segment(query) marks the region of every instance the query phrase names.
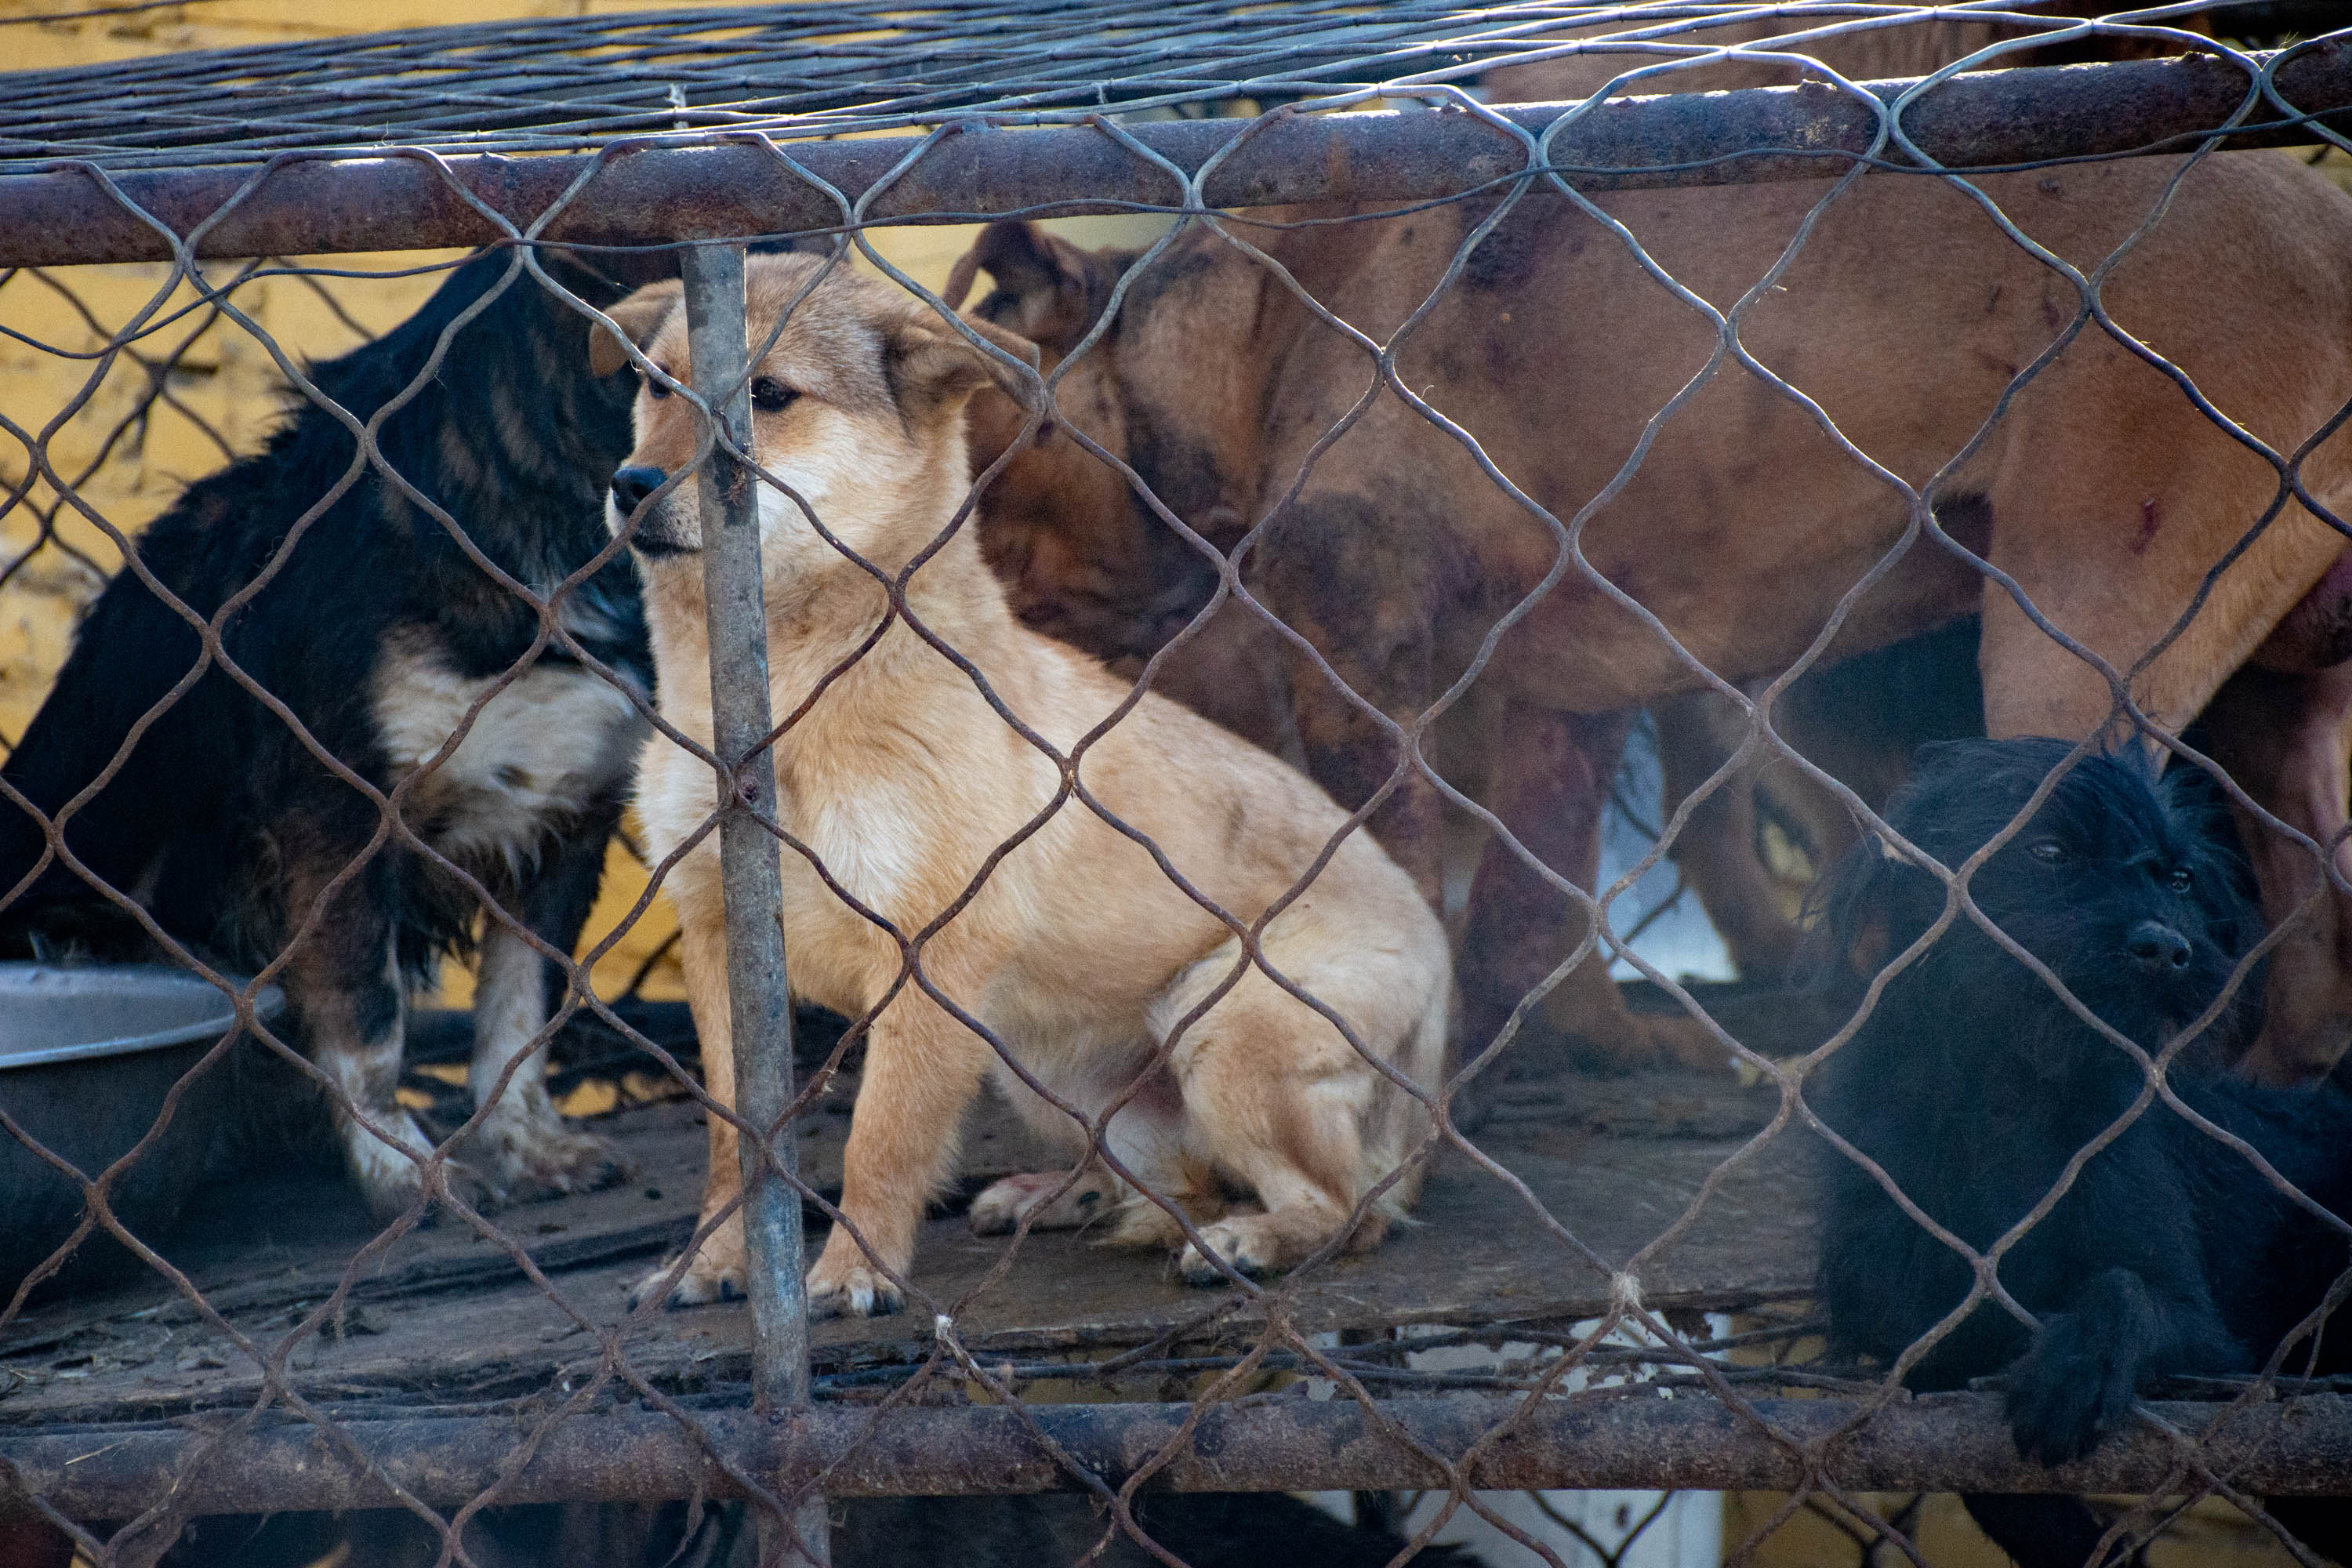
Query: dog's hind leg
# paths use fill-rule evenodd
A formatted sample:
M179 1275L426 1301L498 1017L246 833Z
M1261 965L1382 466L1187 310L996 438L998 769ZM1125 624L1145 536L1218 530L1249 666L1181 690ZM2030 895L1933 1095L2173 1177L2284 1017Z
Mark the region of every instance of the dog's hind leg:
M1626 715L1576 715L1515 702L1496 729L1499 743L1486 803L1528 852L1561 879L1591 890L1598 873L1601 821L1624 745ZM1580 903L1528 864L1498 837L1488 844L1472 887L1461 953L1465 1056L1485 1050L1519 1004L1585 937L1589 922ZM1599 942L1543 999L1538 1014L1582 1061L1615 1071L1670 1063L1722 1070L1731 1054L1688 1016L1639 1016L1628 1009L1610 972L1611 952ZM1538 1062L1549 1043L1523 1037L1502 1065ZM1627 923L1621 910L1612 924Z
M1673 851L1675 860L1723 941L1742 980L1779 983L1787 973L1803 931L1787 909L1779 883L1759 852L1757 795L1771 755L1759 747L1737 772L1696 807ZM1670 813L1730 758L1744 737L1746 720L1729 700L1706 689L1652 706L1664 784L1664 811Z
M1066 1193L1061 1190L1070 1178L1068 1171L1028 1173L1003 1177L984 1189L973 1201L968 1218L975 1235L1010 1234L1025 1219L1034 1230L1081 1229L1118 1207L1124 1185L1099 1163L1089 1163Z
M435 1147L395 1097L404 1046L405 999L392 922L391 871L381 854L332 894L316 926L292 951L282 975L311 1057L334 1089L332 1114L351 1170L373 1211L387 1218L406 1211L425 1188L424 1163ZM299 928L341 867L331 851L321 849L290 861L289 924ZM469 1202L482 1195L478 1181L453 1159L443 1163L448 1188Z
M1068 1159L1065 1167L1005 1176L978 1194L969 1215L972 1230L982 1235L1012 1233L1025 1219L1033 1229L1078 1229L1116 1215L1103 1239L1112 1245L1168 1250L1183 1241L1182 1228L1160 1203L1171 1204L1197 1226L1216 1217L1224 1206L1223 1191L1213 1172L1186 1158L1183 1110L1174 1075L1164 1063L1153 1067L1143 1082L1096 1083L1078 1097L1081 1105L1101 1093L1097 1107L1123 1095L1124 1103L1104 1131L1103 1144L1118 1166L1146 1184L1153 1197L1138 1194L1086 1143L1086 1131L1065 1110L1034 1093L1015 1075L999 1068L996 1085L1038 1142ZM1086 1162L1074 1184L1070 1171Z
M1182 1097L1186 1151L1199 1164L1244 1184L1257 1196L1259 1209L1235 1209L1200 1229L1205 1247L1238 1273L1257 1278L1294 1268L1349 1226L1358 1199L1382 1172L1371 1171L1367 1144L1381 1097L1376 1070L1330 1022L1254 969L1180 1037L1170 1059ZM1379 958L1351 965L1346 960L1317 962L1295 931L1289 943L1270 933L1265 945L1270 963L1369 1034L1370 1048L1382 1050L1394 999L1385 995ZM1171 1026L1225 976L1238 950L1231 942L1192 968L1155 1010L1159 1026ZM1199 1244L1181 1254L1178 1269L1189 1284L1215 1285L1227 1277ZM1387 1216L1375 1213L1356 1227L1358 1247L1378 1245ZM1315 912L1301 905L1289 913L1310 922Z
M2272 513L2277 476L2195 410L2163 378L2132 365L2113 343L2084 339L2034 384L2007 417L2017 436L2000 458L1987 493L1990 523L1983 552L1992 566L2009 574L2040 617L2129 678L2132 700L2157 723L2178 731L2263 644L2343 552L2343 537L2297 503ZM2098 669L2042 628L1999 582L1986 581L1979 655L1988 735L2130 738L2116 723L2113 692ZM2306 458L2302 474L2315 497L2339 507L2351 493L2341 435ZM2278 426L2299 440L2336 412L2332 396Z
M2157 723L2176 732L2210 705L2240 741L2226 765L2253 772L2247 792L2282 819L2323 837L2345 821L2342 723L2343 679L2326 669L2300 678L2300 691L2269 715L2230 717L2247 689L2217 701L2226 681L2252 659L2278 667L2281 637L2308 656L2313 612L2326 630L2347 599L2329 587L2344 539L2300 505L2288 504L2213 583L2192 621L2153 658L2214 567L2271 505L2275 479L2241 451L2215 458L2215 431L2186 406L2117 410L2093 397L2067 401L2051 427L2037 426L2033 451L2066 455L2047 472L2013 459L1993 491L1990 561L2011 574L2044 616L2123 672L2149 660L2130 684L2134 702ZM2095 670L2035 625L2000 587L1987 587L1980 656L1988 735L2050 734L2073 741L2105 727L2119 740L2111 690ZM2287 1080L2324 1071L2352 1039L2334 897L2300 921L2273 958L2265 994L2274 1016L2251 1065L2265 1076ZM2300 904L2321 871L2310 853L2257 830L2249 840L2270 918ZM2310 491L2340 512L2348 510L2340 435L2305 462ZM2135 430L2128 446L2099 436L2101 428Z
M2263 1026L2242 1064L2257 1079L2287 1085L2326 1076L2352 1045L2352 910L2315 852L2266 826L2232 803L2238 828L2256 873L2264 921L2271 929L2288 926L2268 960ZM2352 771L2347 771L2347 730L2352 728L2352 663L2307 674L2243 668L2218 693L2202 716L2214 758L2252 799L2326 848L2337 869L2352 872L2352 853L2344 843Z
M544 1083L547 1047L538 1038L548 1024L551 1000L563 992L562 974L501 916L486 911L475 1002L475 1047L468 1080L478 1105L489 1105L474 1141L501 1198L520 1199L588 1190L620 1180L625 1164L609 1144L568 1124L551 1102ZM525 888L522 901L527 928L559 952L573 952L599 883L606 836L583 832L565 842Z
M1257 1000L1205 1019L1185 1079L1187 1103L1199 1145L1216 1167L1230 1172L1256 1194L1263 1210L1235 1208L1200 1230L1206 1248L1240 1274L1261 1278L1296 1268L1346 1227L1364 1177L1363 1126L1371 1100L1369 1069L1352 1070L1338 1058L1353 1050L1323 1021L1297 1004L1282 996ZM1179 1259L1179 1273L1191 1285L1223 1284L1226 1276L1198 1245L1187 1244ZM1264 1048L1282 1035L1297 1042L1315 1032L1330 1036L1330 1047L1277 1053ZM1373 1225L1364 1242L1375 1245L1384 1226Z

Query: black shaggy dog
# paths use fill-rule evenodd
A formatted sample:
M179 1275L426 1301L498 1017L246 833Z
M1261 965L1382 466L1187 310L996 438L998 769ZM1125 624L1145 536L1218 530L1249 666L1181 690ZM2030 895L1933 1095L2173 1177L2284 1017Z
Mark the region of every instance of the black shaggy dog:
M2137 1393L2164 1374L2250 1373L2263 1366L2352 1259L2339 1232L2282 1196L2242 1155L2158 1100L2085 1165L2062 1198L2000 1260L1999 1279L2041 1324L2032 1333L1998 1303L1982 1302L1915 1366L1911 1387L1945 1390L2006 1371L2008 1415L2021 1454L2052 1464L2082 1457L2126 1419ZM1870 1019L1824 1067L1811 1098L1823 1121L1876 1162L1924 1212L1979 1251L1988 1249L2056 1186L2069 1160L2129 1109L2147 1083L2142 1068L1963 914L1917 962L1889 983ZM2259 931L2223 820L2201 802L2201 777L2179 767L2160 779L2137 749L2078 763L2023 827L1974 873L1969 890L1984 914L2058 976L2094 1015L2153 1054L2205 1013ZM1820 1283L1836 1349L1892 1362L1962 1302L1974 1278L1963 1258L1903 1212L1873 1176L1830 1152ZM1929 746L1886 813L1890 826L1955 868L2007 826L2072 748L2060 741L2030 739ZM2261 1089L2183 1056L2168 1077L2186 1105L2257 1148L2283 1174L2331 1213L2352 1215L2352 1101L2334 1089L2305 1092ZM1822 965L1851 995L1927 930L1947 901L1942 882L1868 837L1823 889ZM2103 1531L2086 1505L2071 1497L1970 1497L1977 1521L2021 1563L2082 1564ZM2338 1518L2352 1503L2282 1502L2282 1519L2339 1560L2352 1536ZM2320 1337L2319 1371L2347 1363L2341 1329ZM2306 1339L2284 1364L2298 1373L2311 1361Z
M484 1095L548 1019L554 971L447 871L394 834L371 851L379 809L314 755L312 743L384 793L402 784L401 820L557 951L571 952L590 909L644 727L636 705L652 683L638 586L624 552L562 597L552 617L617 685L551 638L534 651L541 615L470 556L442 522L370 464L353 475L358 442L330 411L302 400L263 450L194 484L137 542L143 567L203 617L266 576L222 630L223 651L307 730L310 742L215 663L158 715L150 713L201 661L199 634L127 567L99 595L53 689L0 775L0 951L14 956L153 956L137 922L49 850L43 830L7 791L54 817L129 746L121 772L68 818L64 844L91 875L136 900L163 931L218 963L251 973L297 942L280 976L308 1052L359 1113L336 1113L352 1169L379 1211L401 1211L418 1191L428 1142L394 1096L404 1041L404 995L441 954L479 947L473 1087ZM406 395L376 436L388 466L454 518L481 557L544 595L608 547L604 489L631 442L628 378L593 379L586 367L588 320L499 253L458 268L415 316L378 341L307 372L322 393L363 423ZM541 1055L520 1066L481 1125L460 1184L511 1197L597 1184L619 1173L609 1150L563 1123L542 1088ZM601 305L626 288L556 260L568 288ZM504 679L455 750L435 760L484 695ZM407 395L455 325L438 370Z

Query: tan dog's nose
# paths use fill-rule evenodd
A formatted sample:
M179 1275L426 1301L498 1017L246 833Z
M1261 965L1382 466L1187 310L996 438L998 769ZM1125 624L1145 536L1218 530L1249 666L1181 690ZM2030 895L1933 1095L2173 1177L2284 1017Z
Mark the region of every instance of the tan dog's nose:
M611 496L618 519L623 522L644 508L656 490L670 478L664 468L648 465L628 465L616 471L611 482ZM661 558L689 552L690 546L676 538L668 516L672 507L666 503L645 511L629 535L629 543L642 557Z
M666 471L656 467L635 465L622 468L614 474L611 482L611 491L614 503L625 516L635 510L667 478Z

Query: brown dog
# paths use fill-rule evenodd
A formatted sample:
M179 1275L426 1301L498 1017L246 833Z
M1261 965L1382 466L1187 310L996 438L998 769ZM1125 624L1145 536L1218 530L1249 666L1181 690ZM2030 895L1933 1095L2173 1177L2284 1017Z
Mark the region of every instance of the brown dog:
M1912 519L1902 482L1921 489L1950 537L2010 575L2057 627L2125 674L2142 710L2167 727L2186 723L2329 571L2342 538L2292 500L2262 527L2281 489L2272 466L2200 413L2167 374L2079 315L2076 286L2007 237L1971 197L1938 181L1874 175L1828 205L1795 260L1742 317L1744 348L1818 402L1822 417L1737 362L1717 363L1629 466L1650 419L1706 367L1719 338L1712 319L1654 282L1619 236L1556 196L1529 197L1483 244L1397 358L1398 379L1476 437L1486 458L1577 532L1582 559L1501 640L1475 689L1495 705L1494 744L1444 766L1552 868L1588 885L1625 711L1699 682L1648 616L1717 676L1741 681L1788 668ZM1057 416L1125 457L1165 503L1223 547L1259 524L1245 574L1257 597L1318 647L1344 683L1392 721L1408 724L1459 676L1497 619L1535 591L1560 552L1556 534L1391 388L1310 465L1307 455L1373 382L1370 356L1316 319L1267 268L1203 228L1135 279L1112 330L1059 385ZM2352 203L2282 155L2246 153L1985 177L1979 186L2032 237L2078 268L2099 266L2169 196L2169 206L2105 279L2103 303L2253 437L2285 454L2322 433L2352 393ZM2090 732L2115 717L2106 680L1955 553L1925 538L1850 606L1837 651L1861 651L1981 610L1987 724L1993 734ZM1790 184L1610 195L1601 203L1670 274L1721 310L1761 280L1828 187ZM1317 227L1245 230L1323 305L1381 342L1430 294L1478 210ZM1513 853L1490 847L1472 891L1460 965L1473 1048L1584 933L1587 922ZM1019 225L996 225L967 262L997 280L976 314L1028 331L1055 359L1070 350L1132 255L1083 252ZM1154 523L1139 502L1103 510L1097 463L1063 430L1016 459L1029 509L1011 527L1065 531L1074 554ZM1344 802L1365 800L1397 763L1389 735L1317 668L1297 665L1292 695L1310 768ZM1598 962L1586 962L1550 997L1555 1022L1620 1061L1721 1057L1692 1020L1629 1016ZM1391 851L1433 892L1439 882L1439 795L1416 778L1375 819ZM2301 460L2307 493L2339 515L2352 499L2347 437L2336 434ZM2257 533L2172 640L2208 573L2250 530ZM2013 377L2053 356L2004 406ZM1822 416L1886 473L1847 452Z
M1248 1274L1286 1269L1335 1241L1369 1248L1412 1196L1427 1110L1390 1074L1435 1092L1451 997L1446 941L1411 881L1365 833L1349 834L1316 871L1345 814L1296 771L1166 700L1150 694L1084 753L1077 786L1159 848L1198 893L1248 925L1312 879L1262 933L1265 964L1348 1020L1357 1043L1244 959L1234 931L1158 868L1147 848L1064 791L1063 769L999 717L968 674L898 619L876 579L818 534L795 500L763 486L760 499L774 711L793 713L834 667L855 659L774 747L782 818L849 893L901 932L922 933L978 880L979 893L919 948L923 974L990 1030L1026 1073L1091 1118L1111 1110L1105 1146L1150 1192L1134 1192L1097 1163L1083 1176L1013 1176L980 1196L974 1226L1076 1226L1116 1209L1115 1241L1182 1248L1184 1278L1207 1284L1224 1277L1174 1218L1181 1210L1221 1262ZM751 382L756 456L846 545L891 574L946 537L905 588L908 611L974 665L1010 710L1066 754L1130 694L1094 661L1018 625L958 512L968 496L963 405L979 385L1022 386L1015 362L985 355L913 297L839 269L801 300ZM894 1310L925 1205L954 1173L960 1118L988 1079L1077 1165L1090 1158L1087 1131L1042 1098L950 1008L901 978L901 945L787 855L784 923L793 991L872 1026L846 1154L843 1214L808 1279L813 1310L859 1314ZM655 494L695 453L695 411L653 376L636 407L638 446L614 482L615 525L633 509L665 718L707 743L712 728L694 479ZM704 837L670 873L687 979L712 1094L732 1099L723 928L716 837ZM637 798L652 850L667 856L701 827L715 806L709 767L659 741L646 750ZM615 305L611 317L668 378L688 376L686 326L673 283ZM757 343L825 264L809 257L770 257L751 263L749 321ZM708 1301L743 1279L742 1229L731 1217L687 1269L675 1299ZM713 1117L706 1219L732 1203L739 1184L732 1128ZM602 334L592 361L615 367L625 350ZM1034 359L1031 344L992 331L998 343Z
M1787 61L1789 54L1802 54L1853 81L1922 77L2000 43L2014 45L1986 63L1991 69L2146 58L2177 52L2179 42L2158 35L2093 34L2058 43L2029 43L2053 29L2024 23L1958 18L1944 12L1881 25L1857 25L1863 18L1820 15L1740 17L1663 31L1673 17L1617 16L1606 22L1527 40L1530 49L1550 42L1648 35L1643 43L1696 49L1748 46L1780 54L1781 59L1746 58L1693 63L1623 84L1617 95L1727 90L1826 79ZM1480 79L1488 102L1529 102L1578 100L1601 91L1624 72L1662 65L1675 57L1662 48L1622 49L1561 56L1489 70ZM2120 9L2110 0L2045 0L2034 12L2054 19L2105 16ZM2210 34L2204 16L2167 17L2158 25L2176 33ZM1790 35L1820 35L1794 43Z

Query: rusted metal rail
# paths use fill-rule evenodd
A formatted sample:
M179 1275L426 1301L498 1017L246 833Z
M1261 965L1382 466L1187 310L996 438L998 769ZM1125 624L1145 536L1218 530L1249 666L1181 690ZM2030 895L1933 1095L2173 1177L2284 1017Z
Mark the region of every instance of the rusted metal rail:
M1505 1395L1385 1401L1381 1413L1408 1441L1385 1434L1354 1401L1295 1398L1209 1407L1179 1442L1191 1405L1115 1405L817 1411L787 1428L739 1410L697 1412L710 1449L774 1486L806 1486L819 1476L832 1497L1020 1493L1069 1489L1075 1482L1038 1439L1041 1433L1112 1486L1173 1449L1147 1484L1171 1490L1386 1489L1445 1484L1414 1444L1454 1461L1481 1443L1467 1481L1487 1489L1792 1489L1805 1477L1801 1449L1822 1444L1853 1416L1848 1401L1774 1399L1755 1402L1772 1436L1708 1396L1528 1402ZM359 1472L307 1423L253 1432L192 1473L181 1473L203 1435L179 1428L0 1436L0 1471L72 1517L131 1518L171 1489L192 1513L393 1507L385 1485ZM675 1419L630 1410L566 1420L516 1475L500 1480L514 1447L511 1427L480 1419L348 1420L342 1426L389 1478L433 1507L459 1506L498 1482L501 1502L731 1496L734 1487ZM2017 1458L1997 1394L1927 1396L1893 1406L1822 1452L1827 1477L1854 1490L1938 1489L2143 1493L2178 1483L2169 1440L2145 1429L2108 1441L2090 1461L2050 1470ZM2215 1470L2252 1494L2336 1493L2352 1460L2352 1396L2315 1394L2240 1410L2206 1439L2201 1454ZM2147 1407L2185 1434L2200 1435L2223 1406L2160 1403Z
M194 247L202 257L338 253L490 243L501 233L475 200L526 228L601 159L604 162L543 237L583 244L627 245L814 231L845 221L837 203L751 136L726 146L620 143L599 153L522 158L291 154L261 170L206 167L111 176L77 166L0 179L0 267L168 259L170 243L126 201L184 237L215 217ZM2231 146L2307 144L2314 132L2265 101L2248 108L2249 73L2210 56L1970 74L1942 82L1905 112L1904 129L1924 153L1945 167L1969 168L2182 149L2245 114ZM1447 196L1526 169L1518 140L1467 111L1286 115L1263 124L1239 120L1143 122L1126 131L1190 175L1246 135L1205 186L1208 205L1232 207L1325 200L1385 204ZM1824 85L1608 100L1561 131L1551 144L1551 164L1586 190L1680 186L1820 177L1838 173L1872 146L1879 120L1870 106ZM1084 126L971 131L935 146L872 205L869 222L991 215L1017 210L1110 211L1180 199L1171 176L1097 130ZM793 160L854 200L878 184L919 141L895 137L784 143ZM2302 114L2352 108L2352 46L2338 41L2273 55L2277 89ZM1495 111L1537 133L1580 104L1513 105ZM1916 84L1891 80L1869 88L1888 103Z

